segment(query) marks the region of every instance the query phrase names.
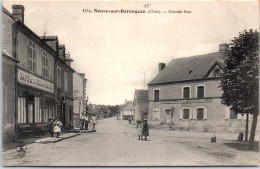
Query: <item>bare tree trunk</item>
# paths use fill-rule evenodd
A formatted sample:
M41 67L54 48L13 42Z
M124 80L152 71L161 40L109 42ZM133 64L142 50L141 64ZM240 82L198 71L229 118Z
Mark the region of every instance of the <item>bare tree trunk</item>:
M253 119L251 127L251 132L249 140L249 148L248 146L249 150L252 150L254 147L254 141L256 128L257 124L258 115L259 113L257 108L257 112L256 110L253 114Z
M245 136L245 140L247 143L248 139L248 121L249 113L246 113L246 123Z

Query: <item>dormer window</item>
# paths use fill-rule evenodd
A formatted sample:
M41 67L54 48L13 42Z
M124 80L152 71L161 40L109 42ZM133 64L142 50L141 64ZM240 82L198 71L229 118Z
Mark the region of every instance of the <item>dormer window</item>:
M219 77L220 75L220 69L218 68L217 67L214 71L214 75L215 77Z

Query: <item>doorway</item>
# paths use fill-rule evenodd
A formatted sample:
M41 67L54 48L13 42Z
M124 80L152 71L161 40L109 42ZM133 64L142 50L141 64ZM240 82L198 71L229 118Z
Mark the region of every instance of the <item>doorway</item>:
M165 124L171 124L173 118L174 108L166 108L165 111Z

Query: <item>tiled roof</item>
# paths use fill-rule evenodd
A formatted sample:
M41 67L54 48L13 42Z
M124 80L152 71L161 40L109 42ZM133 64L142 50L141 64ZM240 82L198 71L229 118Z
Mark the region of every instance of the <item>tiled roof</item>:
M126 102L124 105L123 104L120 108L120 111L128 111L132 110L133 106L133 102L131 101Z
M208 54L195 56L176 59L172 60L153 80L148 83L148 85L159 84L174 82L185 81L192 80L203 79L213 65L214 64L218 61L220 63L224 61L220 59L220 54L221 53L217 52L216 53L212 53Z

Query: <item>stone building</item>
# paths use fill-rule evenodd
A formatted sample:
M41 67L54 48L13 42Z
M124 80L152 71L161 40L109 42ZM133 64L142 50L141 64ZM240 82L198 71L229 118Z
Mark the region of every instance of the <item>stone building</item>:
M128 120L129 118L133 119L133 103L132 101L128 101L126 100L124 105L120 106L120 119L123 120Z
M18 62L14 57L5 51L2 51L2 136L3 144L5 144L13 140L15 136L15 123L14 123L16 115L15 113L16 111L16 100L16 94L17 96L16 89L17 88L16 81L16 65Z
M73 101L73 81L72 83L73 75L74 71L71 66L72 59L71 59L69 54L66 54L66 50L65 45L61 45L60 46L59 41L57 36L42 36L41 39L53 49L56 53L56 59L54 64L55 68L54 71L55 83L56 105L57 116L61 121L63 123L63 127L69 129L69 128L73 128L74 124L73 123L73 106L74 108Z
M58 39L55 41L55 45L52 44L48 41L38 36L29 28L24 23L24 7L21 5L13 5L12 8L13 9L12 14L3 7L2 10L2 45L5 52L10 54L9 61L11 56L16 62L16 71L14 76L9 76L15 78L14 86L15 84L15 99L13 99L13 106L15 110L13 114L5 111L2 113L9 117L4 117L10 121L14 113L15 118L12 123L14 127L15 132L21 133L37 132L37 130L45 130L47 125L48 119L59 117L62 121L65 127L70 127L73 122L72 118L73 106L73 85L71 80L74 70L69 65L64 56L59 56ZM7 127L8 120L2 124L4 124L3 128ZM3 76L3 83L8 83L8 81ZM7 58L5 53L1 58ZM58 69L59 64L62 70ZM61 83L62 86L55 85ZM57 48L53 48L56 44ZM6 63L3 60L2 64ZM14 88L11 84L10 87ZM58 58L63 57L64 59Z
M74 107L74 127L76 128L80 126L80 117L82 114L86 114L86 85L87 79L85 79L85 74L76 72L73 75L73 89Z
M150 125L168 124L172 125L175 129L184 130L213 131L243 131L245 126L245 117L240 115L236 116L229 108L221 103L221 98L222 92L219 87L220 83L220 78L224 65L223 58L228 47L225 43L224 44L219 45L219 52L196 56L176 59L172 60L166 67L164 63L159 63L159 74L148 84L149 100L149 121Z
M24 7L20 5L12 5L13 15L3 7L3 17L11 18L12 22L3 22L3 27L10 27L12 31L11 35L8 30L3 29L3 35L5 46L10 45L10 48L5 49L18 61L15 79L17 83L15 105L16 110L15 113L15 130L17 131L26 129L29 130L36 130L43 124L48 122L48 118L55 116L54 103L55 99L54 86L54 68L55 52L24 24Z

